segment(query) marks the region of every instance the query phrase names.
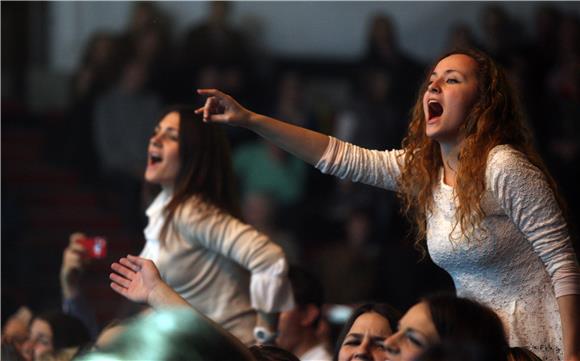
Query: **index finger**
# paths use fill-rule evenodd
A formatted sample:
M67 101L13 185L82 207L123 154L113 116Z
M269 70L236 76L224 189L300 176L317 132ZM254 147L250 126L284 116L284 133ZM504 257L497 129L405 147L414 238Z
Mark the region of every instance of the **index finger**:
M127 254L127 259L131 262L135 264L141 268L146 260L145 258L137 257L139 256L134 256L129 254L128 256Z
M203 95L213 96L217 95L221 95L225 94L216 89L213 89L204 88L200 89L197 89L198 94Z

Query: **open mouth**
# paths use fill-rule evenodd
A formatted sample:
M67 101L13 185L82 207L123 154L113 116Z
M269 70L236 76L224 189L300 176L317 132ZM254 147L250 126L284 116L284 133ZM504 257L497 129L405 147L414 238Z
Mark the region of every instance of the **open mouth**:
M159 155L150 154L150 163L154 165L162 161L164 159Z
M428 103L428 110L429 120L441 116L443 112L443 108L441 104L434 100L430 100Z

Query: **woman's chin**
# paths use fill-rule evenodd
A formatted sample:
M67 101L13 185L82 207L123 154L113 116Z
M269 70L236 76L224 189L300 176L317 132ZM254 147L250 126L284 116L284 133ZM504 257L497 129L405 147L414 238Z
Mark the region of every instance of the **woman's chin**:
M150 184L156 185L160 185L159 179L155 175L149 174L146 171L144 178L145 182L149 183Z

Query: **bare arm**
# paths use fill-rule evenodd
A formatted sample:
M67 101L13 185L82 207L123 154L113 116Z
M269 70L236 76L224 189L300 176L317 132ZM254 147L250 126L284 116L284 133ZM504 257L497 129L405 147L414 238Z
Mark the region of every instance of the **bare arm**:
M564 350L564 361L580 361L580 295L565 295L567 296L562 296L557 299L560 313L563 334Z
M328 136L323 134L287 123L279 120L255 113L243 107L230 96L215 89L198 89L199 94L208 96L203 107L196 110L196 114L203 114L204 121L208 122L223 123L231 125L244 127L254 132L285 150L310 164L315 165L321 158L328 144Z

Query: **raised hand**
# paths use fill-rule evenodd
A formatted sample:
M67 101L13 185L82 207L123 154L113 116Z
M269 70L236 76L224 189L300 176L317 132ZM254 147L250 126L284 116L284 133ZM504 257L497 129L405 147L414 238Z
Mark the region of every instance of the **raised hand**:
M203 107L196 109L195 114L202 114L205 122L221 123L244 127L254 132L301 159L313 165L317 164L324 153L329 142L328 136L269 117L255 113L241 106L230 96L216 89L197 89L198 93L208 97Z
M198 89L197 92L202 95L208 96L203 107L196 109L195 114L203 114L203 121L208 122L225 123L230 125L241 126L246 126L250 119L252 112L242 106L230 96L216 89Z
M61 290L64 298L69 299L75 297L79 291L79 284L81 275L89 261L89 260L86 256L86 251L80 242L80 240L87 237L82 233L72 233L69 238L69 246L63 251L63 255L60 273Z
M135 302L150 303L150 297L157 287L163 284L160 274L154 263L150 260L129 255L125 258L121 258L118 263L116 262L110 266L116 273L111 273L109 277L112 281L110 285L113 290L125 297Z

